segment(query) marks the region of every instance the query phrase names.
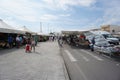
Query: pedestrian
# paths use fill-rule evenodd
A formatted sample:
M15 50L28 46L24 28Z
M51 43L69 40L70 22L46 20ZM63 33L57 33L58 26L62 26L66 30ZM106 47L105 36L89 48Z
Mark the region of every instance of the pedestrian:
M94 51L95 39L95 37L93 37L91 41L92 45L91 43L91 51Z
M33 38L31 38L31 51L33 48L34 53L35 51L35 39Z
M35 47L36 45L37 47L38 37L36 34L33 39L34 39L35 43Z
M54 35L52 38L52 41L56 40L55 39Z
M61 35L58 39L58 43L62 48L63 41Z
M16 41L16 47L19 48L20 42L19 34L18 36L17 34Z
M8 36L8 38L9 48L12 48L13 46L13 40L12 36Z
M20 41L20 45L22 45L23 41L23 40L22 36L19 37Z

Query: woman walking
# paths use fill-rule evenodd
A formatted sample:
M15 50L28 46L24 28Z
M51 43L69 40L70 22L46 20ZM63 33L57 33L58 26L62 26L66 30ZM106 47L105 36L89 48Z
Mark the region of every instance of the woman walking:
M31 51L33 48L34 53L35 51L35 41L33 37L31 40Z

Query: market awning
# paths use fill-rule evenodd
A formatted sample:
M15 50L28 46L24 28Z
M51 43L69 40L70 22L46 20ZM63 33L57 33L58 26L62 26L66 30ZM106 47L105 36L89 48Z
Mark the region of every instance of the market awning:
M78 35L83 33L87 31L62 31L62 34L69 35Z
M40 33L37 33L37 35L49 36L49 34L42 33L38 32Z
M35 34L37 33L33 32L30 30L25 26L22 27L18 28L18 30L23 31L25 33L29 33L34 35Z
M6 23L2 20L0 18L0 32L3 33L20 33L18 34L23 33L22 31L18 30L13 27L12 27Z

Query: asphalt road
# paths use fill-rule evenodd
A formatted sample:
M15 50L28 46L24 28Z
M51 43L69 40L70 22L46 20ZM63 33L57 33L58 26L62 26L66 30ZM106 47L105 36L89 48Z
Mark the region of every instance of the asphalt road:
M62 50L62 54L66 64L70 78L72 79L70 80L120 80L120 62L114 59L102 54L102 55L99 54L95 52L92 52L89 50L77 48L72 47L68 46L63 46L65 47L60 50Z

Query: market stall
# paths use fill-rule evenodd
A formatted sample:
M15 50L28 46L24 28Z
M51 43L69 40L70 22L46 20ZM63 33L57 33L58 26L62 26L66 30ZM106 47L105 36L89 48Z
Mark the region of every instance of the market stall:
M12 27L6 23L2 20L0 18L0 48L4 48L9 47L8 40L9 42L8 37L11 36L12 37L12 41L14 41L16 37L16 35L20 34L24 34L24 32L16 29L17 28ZM12 44L14 44L13 42Z
M87 40L86 39L85 35L83 34L87 31L62 31L63 38L65 39L66 38L67 43L73 46L78 46L82 48L89 48L89 41Z
M47 34L41 33L37 33L39 43L40 42L47 41L49 39L49 35Z

